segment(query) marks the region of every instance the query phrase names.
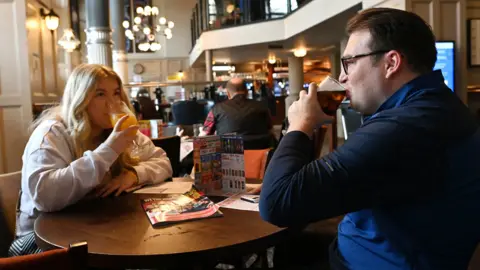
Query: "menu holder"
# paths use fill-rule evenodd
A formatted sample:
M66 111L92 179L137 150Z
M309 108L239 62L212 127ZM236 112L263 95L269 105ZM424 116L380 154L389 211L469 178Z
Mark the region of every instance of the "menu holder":
M223 135L219 136L215 136L195 137L193 142L194 146L194 171L195 187L209 195L235 194L246 190L243 140L241 136L233 135Z

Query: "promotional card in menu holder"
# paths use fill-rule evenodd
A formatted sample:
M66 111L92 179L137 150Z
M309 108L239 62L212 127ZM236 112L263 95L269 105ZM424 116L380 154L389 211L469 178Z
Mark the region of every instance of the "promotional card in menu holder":
M245 173L243 141L242 137L238 136L229 135L221 136L222 154L221 153L222 169L222 190L226 192L236 193L245 191L246 187Z
M221 142L219 136L206 136L204 137L195 137L193 142L194 148L193 152L194 164L195 186L204 193L209 193L213 191L222 189L222 179L221 156Z
M194 138L194 158L195 180L195 186L202 191L209 195L232 194L245 191L246 186L244 166L243 140L240 136L230 135L225 135L221 136L212 136L198 137Z

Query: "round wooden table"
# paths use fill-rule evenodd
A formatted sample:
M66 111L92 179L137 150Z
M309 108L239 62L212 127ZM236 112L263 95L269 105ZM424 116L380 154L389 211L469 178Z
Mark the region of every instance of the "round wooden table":
M258 212L234 210L221 208L223 217L184 222L161 228L153 228L149 222L140 204L140 199L158 196L153 194L128 194L123 196L85 201L55 213L42 213L35 223L35 231L39 247L43 249L64 248L75 242L84 241L88 242L88 262L91 267L145 268L152 268L168 265L184 265L188 261L200 263L234 258L238 258L242 255L262 251L284 240L295 231L282 229L263 221L260 217Z

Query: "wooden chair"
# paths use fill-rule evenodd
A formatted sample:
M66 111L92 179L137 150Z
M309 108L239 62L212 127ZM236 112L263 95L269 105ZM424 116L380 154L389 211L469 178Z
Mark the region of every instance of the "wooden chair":
M21 187L21 171L17 172L0 175L0 257L6 257L8 253L8 250L13 240L15 235L16 213L17 207L17 203L19 198L19 194Z
M5 270L28 270L32 269L41 270L76 270L87 269L87 264L88 246L86 242L81 242L76 244L72 244L69 248L51 250L36 254L13 257L5 258L0 258L0 269Z
M245 174L245 178L250 179L262 180L265 172L266 166L267 168L269 158L269 154L271 150L269 147L268 149L252 150L244 150Z

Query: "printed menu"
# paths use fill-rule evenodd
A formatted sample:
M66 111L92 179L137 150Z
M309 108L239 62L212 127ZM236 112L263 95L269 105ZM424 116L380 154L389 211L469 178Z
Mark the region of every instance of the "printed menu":
M242 137L234 135L224 135L220 136L216 136L194 137L194 166L195 186L201 190L208 194L230 193L232 194L245 191L246 187L244 164L244 154L243 141Z

